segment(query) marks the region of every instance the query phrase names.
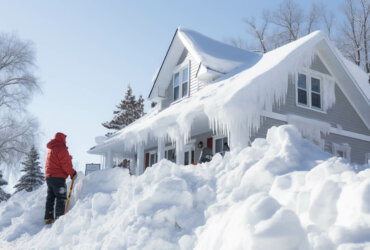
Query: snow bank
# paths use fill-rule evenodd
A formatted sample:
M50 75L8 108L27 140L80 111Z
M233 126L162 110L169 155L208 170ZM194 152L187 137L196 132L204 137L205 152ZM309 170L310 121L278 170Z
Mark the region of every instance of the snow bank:
M128 171L121 169L108 169L93 173L87 177L79 176L72 197L71 210L67 215L62 217L50 227L43 226L43 216L46 191L45 186L31 193L21 192L15 195L7 202L0 203L0 247L10 249L47 249L52 248L79 249L263 249L363 249L370 246L370 170L355 171L359 166L351 165L339 158L332 157L301 137L299 131L291 125L270 128L266 139L256 139L251 146L239 151L228 152L224 157L216 155L210 163L194 166L179 166L164 160L150 168L141 176L129 176Z

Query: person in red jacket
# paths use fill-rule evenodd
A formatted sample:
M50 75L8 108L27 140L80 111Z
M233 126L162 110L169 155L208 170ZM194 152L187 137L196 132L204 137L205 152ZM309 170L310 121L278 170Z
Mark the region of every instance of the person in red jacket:
M49 224L54 222L54 204L56 199L55 212L55 220L59 217L64 214L65 204L67 197L66 177L71 176L71 179L75 179L77 175L76 171L72 168L72 158L69 153L66 144L66 135L62 133L56 133L55 138L47 144L48 151L47 156L45 167L45 174L47 186L47 193L45 213L45 223Z

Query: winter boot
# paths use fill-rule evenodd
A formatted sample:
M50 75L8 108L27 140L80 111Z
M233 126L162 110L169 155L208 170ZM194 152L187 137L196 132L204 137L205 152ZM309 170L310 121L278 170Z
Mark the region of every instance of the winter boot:
M54 221L54 219L45 219L44 222L45 220L45 224L52 224Z

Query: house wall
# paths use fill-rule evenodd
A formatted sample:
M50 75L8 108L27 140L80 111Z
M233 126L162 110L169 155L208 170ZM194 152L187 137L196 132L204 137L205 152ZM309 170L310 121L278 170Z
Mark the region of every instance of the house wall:
M189 95L192 96L196 93L206 85L206 83L197 79L197 73L200 66L200 63L196 61L186 49L184 49L176 65L177 66L181 64L186 61L189 61ZM168 86L166 90L165 91L165 97L162 101L162 109L164 109L171 105L173 101L173 84L172 80L168 83L167 87Z
M250 140L252 142L257 138L266 138L267 133L268 129L274 126L280 126L286 124L286 122L275 119L264 117L261 121L261 125L258 131L254 132L251 137Z
M335 84L335 91L336 103L326 112L320 112L306 108L301 107L296 105L296 87L294 82L290 82L285 103L273 108L273 112L284 114L293 114L330 123L334 127L369 136L370 135L370 131L355 110L337 84ZM370 152L370 142L334 134L325 135L325 151L332 153L332 143L348 143L351 148L351 161L362 164L365 162L365 153ZM325 74L330 74L318 57L313 62L310 68ZM263 137L270 122L268 119L266 125L262 126L256 137Z
M335 84L335 92L336 102L326 113L324 112L315 111L310 109L301 107L296 105L296 88L295 83L291 82L290 81L286 98L286 102L278 107L274 107L273 111L278 113L285 114L294 114L323 121L330 123L333 127L341 127L345 130L362 134L366 135L370 135L370 131L357 113L344 94L337 84ZM329 74L329 72L321 61L317 56L311 65L311 69L318 71L325 74Z
M349 144L350 148L351 148L350 157L351 162L356 162L354 163L362 164L366 163L365 161L366 153L370 153L370 142L356 139L335 134L329 134L325 136L324 135L325 143L325 151L326 151L333 154L333 143L335 143L340 144L345 143Z

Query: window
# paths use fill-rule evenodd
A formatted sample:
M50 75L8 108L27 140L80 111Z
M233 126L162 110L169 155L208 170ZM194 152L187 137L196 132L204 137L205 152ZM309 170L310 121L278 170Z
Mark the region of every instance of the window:
M186 151L185 150L184 157L184 165L188 165L193 163L195 162L194 159L194 149Z
M302 74L299 74L298 77L298 95L297 93L298 99L298 103L302 104L307 105L307 92L306 79L306 75Z
M157 152L150 152L149 162L149 166L151 166L157 163L158 159L158 157Z
M320 80L316 78L312 77L311 78L311 105L314 107L321 109L321 102L320 85Z
M316 110L318 109L321 110L322 108L322 104L321 95L322 97L321 88L321 82L320 78L312 76L308 75L310 74L305 74L299 73L298 75L297 86L297 104L301 106L305 106Z
M182 97L187 96L188 94L188 77L189 79L188 67L186 67L186 68L182 70Z
M173 77L174 99L174 101L175 101L182 98L186 96L188 96L189 88L189 68L187 64L186 66L181 68L179 71L175 72L174 76Z
M165 152L165 158L170 161L175 162L176 162L176 160L175 149L173 148L169 148L171 149L166 149Z
M370 153L366 153L365 156L365 164L369 164L370 166Z
M180 99L179 98L179 88L180 90L179 81L179 73L176 73L174 76L173 82L174 90L174 100Z
M349 162L350 160L350 153L351 149L349 145L346 143L339 144L335 143L333 143L333 155L347 159Z
M229 151L228 144L228 139L229 138L225 137L214 138L214 154L221 153L223 156L225 152L225 151Z

